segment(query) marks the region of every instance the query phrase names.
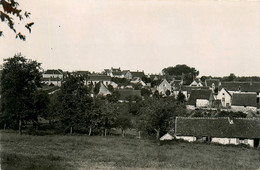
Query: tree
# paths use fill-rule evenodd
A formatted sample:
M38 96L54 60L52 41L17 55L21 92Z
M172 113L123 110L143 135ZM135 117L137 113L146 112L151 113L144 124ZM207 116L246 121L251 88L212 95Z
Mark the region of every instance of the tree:
M19 122L19 134L23 133L22 132L22 124L28 121L37 121L37 112L35 112L35 93L38 87L40 87L41 71L41 64L35 61L28 60L20 54L16 54L13 58L4 59L3 69L1 78L2 94L1 102L2 116L7 120L17 123Z
M180 90L177 96L177 101L182 103L185 102L185 96Z
M0 9L0 16L1 22L5 22L12 31L16 34L16 38L18 38L25 41L26 40L26 36L20 32L17 33L17 31L15 25L14 18L12 17L18 18L20 22L26 18L28 19L29 18L31 13L18 8L19 6L19 2L18 4L17 0L0 0L0 7L3 7L1 8ZM28 22L30 23L25 23L25 28L28 29L29 33L31 33L31 28L34 23L32 22ZM3 30L0 30L0 37L3 36Z
M145 101L144 105L140 108L138 118L139 120L137 124L139 130L147 131L148 132L155 131L156 133L156 139L159 140L161 133L166 131L169 130L174 127L174 121L176 116L186 116L186 110L184 105L178 105L175 100L174 97L167 97L165 98L154 99L152 98L150 99Z
M151 93L152 94L151 90L146 88L142 88L141 91L141 96L145 97L146 98L150 97Z
M82 77L76 77L72 75L69 74L65 82L62 84L61 89L58 93L58 110L56 110L56 116L65 132L70 129L70 133L72 134L74 130L79 130L82 126L84 120L82 118L85 114L86 110L90 108L91 106L92 100L89 94L88 87L84 86L84 82Z
M109 103L105 98L98 96L98 97L94 99L93 104L92 104L90 109L88 110L86 110L85 117L85 122L89 129L89 135L93 134L92 133L92 130L95 129L102 130L102 135L104 130L105 137L107 133L107 130L115 126L116 119L118 112L117 108L115 103Z
M225 77L223 77L223 81L233 81L237 78L236 77L234 73L230 73L230 75Z
M183 64L184 65L177 65L174 67L170 67L172 66L163 69L162 72L166 75L174 75L179 78L183 78L185 83L186 84L190 84L196 76L200 75L199 74L199 70L198 72L195 68L191 67L188 66Z

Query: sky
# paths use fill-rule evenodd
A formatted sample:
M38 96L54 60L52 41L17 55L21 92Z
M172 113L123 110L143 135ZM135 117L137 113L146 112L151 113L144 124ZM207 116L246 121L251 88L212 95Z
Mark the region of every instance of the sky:
M0 37L0 64L4 64L2 59L11 57L20 52L29 59L34 59L41 63L44 69L60 69L67 71L86 70L100 72L107 68L116 67L129 70L143 70L147 73L159 73L164 68L181 64L185 64L200 71L200 75L225 76L233 73L238 76L260 76L260 1L231 0L134 0L39 0L23 0L19 2L22 9L31 12L31 18L25 21L34 21L31 35L20 23L17 28L28 36L26 42L15 39L15 35L4 23L0 23L0 29L4 30L4 37Z

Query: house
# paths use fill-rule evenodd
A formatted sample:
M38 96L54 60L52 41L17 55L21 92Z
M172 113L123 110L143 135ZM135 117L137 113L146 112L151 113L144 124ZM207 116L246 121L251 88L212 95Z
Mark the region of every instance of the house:
M201 80L197 78L193 80L193 82L188 86L192 86L203 87L203 84Z
M204 87L194 86L186 86L182 85L180 88L180 91L185 95L186 99L189 99L190 95L193 89L194 90L202 90L200 89L204 90L202 89L207 90L211 89L208 87L202 86Z
M259 104L259 98L257 98L257 94L255 93L243 92L239 92L241 93L233 93L231 107L231 109L241 111L256 111L257 109L257 104Z
M147 85L143 82L145 81L142 81L142 79L138 77L135 77L134 79L130 81L130 83L137 84L142 84L140 85L145 86Z
M60 87L64 78L63 71L59 69L55 69L57 70L47 70L43 73L42 77L43 76L41 81L45 84L50 85L58 86Z
M58 78L63 79L63 71L59 69L55 69L57 70L46 70L43 74L43 78Z
M106 75L102 75L92 74L93 75L89 75L87 80L86 83L88 85L90 85L92 83L94 85L100 82L102 82L106 85L112 84L111 83L111 77Z
M198 90L192 90L187 104L191 106L198 107L211 107L213 104L214 99L213 94L211 90L204 89L200 89Z
M122 73L122 77L128 80L131 80L132 79L132 75L130 71L131 70L123 70Z
M180 117L176 117L175 124L175 135L177 139L182 139L190 142L195 141L202 140L215 143L226 144L232 144L236 145L240 144L244 144L248 145L252 147L259 147L260 135L260 119L254 118L236 118L230 119L229 117L215 118L209 118L201 117L203 118Z
M119 101L121 102L125 102L129 101L129 98L132 98L132 100L135 100L134 97L138 97L141 98L141 92L140 90L126 89L120 89L119 91L118 89L119 95Z
M169 131L164 135L159 139L163 141L169 140L173 140L175 135L174 129L173 129Z
M112 93L108 90L108 88L102 83L104 82L100 82L100 86L98 95L106 96L107 95Z
M162 75L152 74L147 76L149 77L147 78L149 78L153 81L157 81L162 79Z
M158 92L163 95L167 94L166 93L166 91L170 91L171 93L172 88L169 82L165 79L164 80L163 79L157 88Z
M232 97L231 93L227 90L228 89L222 88L219 92L216 97L216 99L221 101L221 106L225 108L229 108L231 105Z

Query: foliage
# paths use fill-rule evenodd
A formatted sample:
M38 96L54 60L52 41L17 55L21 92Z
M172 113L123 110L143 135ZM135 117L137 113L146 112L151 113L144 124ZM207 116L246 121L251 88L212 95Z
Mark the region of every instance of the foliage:
M16 38L18 38L25 41L26 40L26 36L20 32L17 33L16 27L15 26L14 17L19 19L19 23L20 22L26 18L27 19L29 18L31 13L26 11L25 12L21 9L17 8L19 7L19 2L18 4L17 0L1 0L0 3L0 7L2 7L2 10L0 10L0 16L1 22L5 22L12 31L16 34ZM25 23L25 28L28 29L29 33L31 33L31 28L33 24L34 26L34 22L28 22L30 23ZM0 37L3 36L3 30L0 30Z
M181 103L184 103L185 101L185 96L180 90L177 96L177 101Z
M247 116L247 114L242 112L231 112L225 111L221 111L217 113L216 117L223 117L238 118L246 118Z
M1 103L1 107L2 111L1 120L7 122L5 123L13 124L17 125L19 120L21 123L25 123L25 121L32 121L37 122L37 118L38 114L45 109L45 106L40 104L41 102L38 95L37 88L40 87L41 71L40 63L34 61L28 60L20 54L16 54L13 58L4 59L3 69L1 79L2 92Z
M68 77L61 87L61 90L57 92L57 98L55 98L59 101L53 101L57 104L56 108L54 108L53 112L55 113L56 119L58 119L61 126L64 130L66 133L70 128L72 133L72 129L76 130L80 130L81 126L82 128L83 121L82 117L84 117L86 110L90 108L91 107L92 99L90 98L88 89L84 84L83 79L80 77L76 77L72 75L68 75Z
M132 88L133 86L134 90L141 90L142 86L142 84L140 83L132 83Z
M108 101L111 102L115 102L113 103L118 102L120 95L118 90L114 90L116 91L113 91L111 95L109 94L106 96Z
M96 94L98 94L100 90L101 82L97 82L99 83L95 84L94 90L94 94L98 95Z
M142 88L141 91L141 96L144 96L146 98L150 97L151 93L152 94L151 90L146 88Z
M226 77L222 77L224 78L221 80L226 81L234 81L236 77L234 73L230 73L230 75Z
M110 92L114 92L114 90L113 86L109 84L107 87Z
M195 68L191 67L188 66L183 64L184 65L177 65L174 67L170 67L172 66L163 69L162 72L166 75L174 75L178 78L180 78L180 77L184 79L185 84L190 84L193 80L195 77L199 75L199 70L198 72Z
M174 97L166 97L164 98L154 99L152 98L145 101L144 105L140 108L139 113L139 118L138 129L141 130L149 132L154 131L156 132L157 139L158 139L162 132L169 130L174 127L174 121L176 116L186 116L186 110L184 106L182 105L178 105L175 100Z

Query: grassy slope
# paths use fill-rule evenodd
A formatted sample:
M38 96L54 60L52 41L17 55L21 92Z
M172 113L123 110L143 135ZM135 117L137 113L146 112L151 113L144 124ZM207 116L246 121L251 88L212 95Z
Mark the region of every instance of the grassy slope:
M243 148L239 147L213 145L193 143L187 143L183 142L159 146L152 141L117 137L83 136L31 136L27 135L19 136L17 134L5 133L2 132L0 141L1 151L1 168L4 169L142 169L217 169L255 169L260 168L260 151L256 149Z

